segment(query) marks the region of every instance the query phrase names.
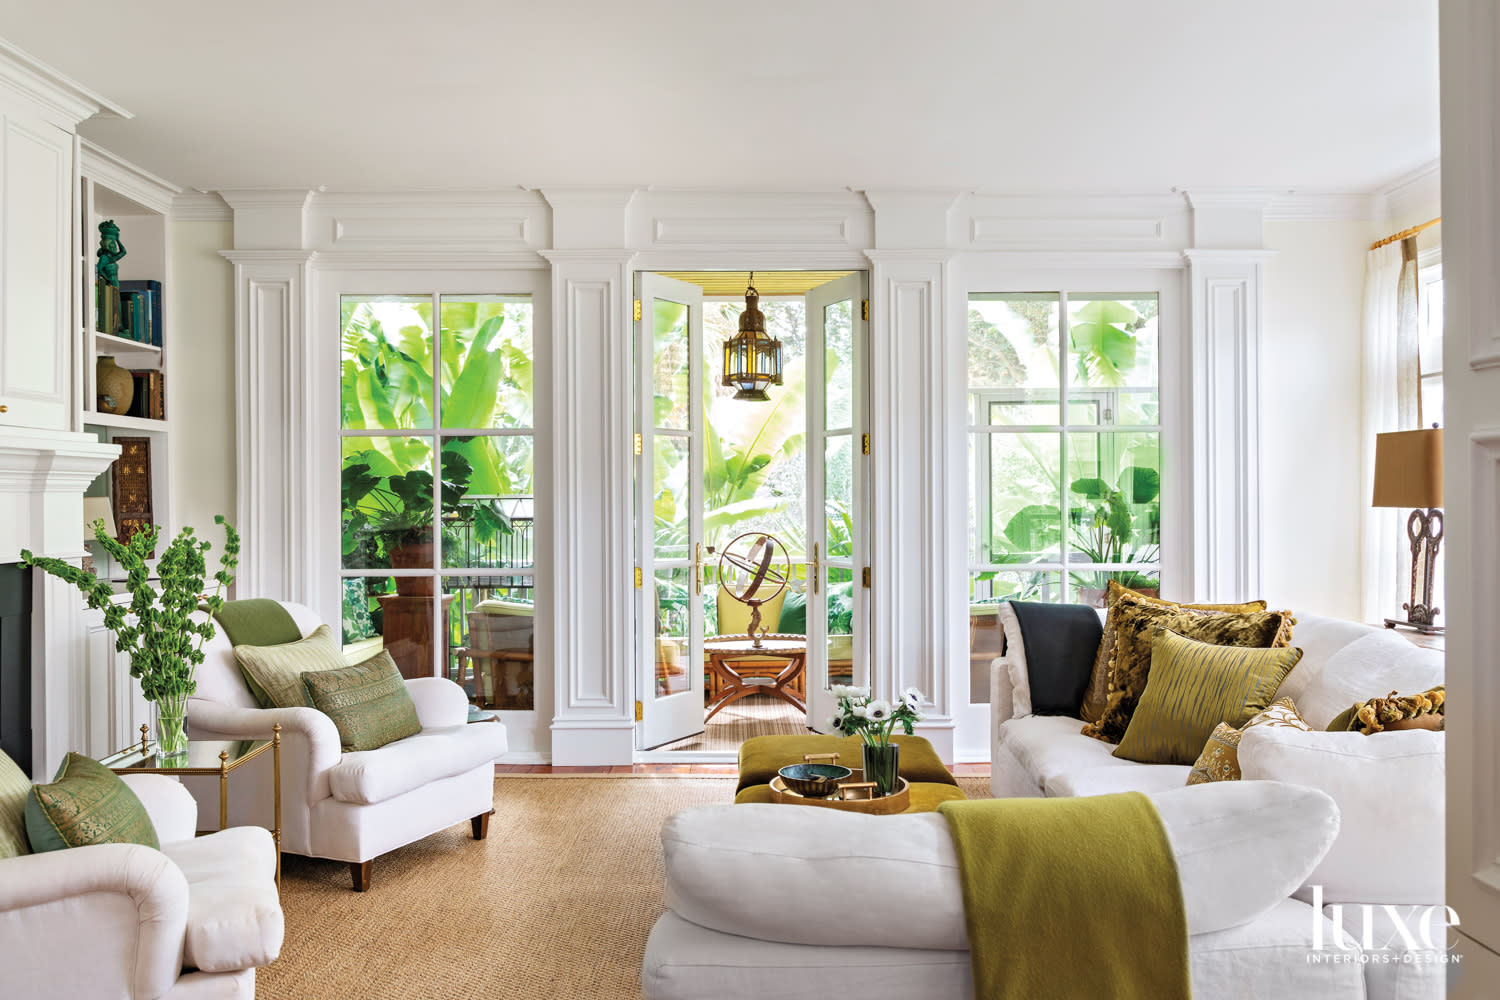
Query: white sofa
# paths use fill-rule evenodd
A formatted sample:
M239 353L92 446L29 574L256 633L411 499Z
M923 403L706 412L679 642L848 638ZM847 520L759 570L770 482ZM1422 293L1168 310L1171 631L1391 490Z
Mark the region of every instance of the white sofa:
M272 838L265 829L242 827L194 838L197 814L192 796L176 781L159 775L128 775L123 778L147 809L161 844L161 851L134 844L106 844L0 859L0 995L10 1000L119 997L134 1000L247 1000L255 995L255 970L278 958L283 940L283 917L275 882L276 858Z
M469 819L475 839L484 839L493 807L494 763L507 749L506 731L499 722L468 724L468 698L460 686L439 676L406 680L423 732L370 751L343 753L338 732L330 717L310 707L260 709L246 686L227 637L218 628L197 671L197 690L187 706L189 736L199 739L270 739L273 724L281 724L282 851L348 862L357 892L370 886L373 858ZM231 825L273 825L272 778L269 755L263 754L248 765L253 773L229 782ZM198 795L203 828L217 827L217 787L210 787ZM316 613L301 605L284 603L304 636L321 624Z
M644 1000L818 1000L855 994L869 1000L971 1000L974 994L957 859L945 818L933 813L879 817L776 805L733 805L688 810L670 818L662 829L668 911L657 921L648 939L642 975ZM1286 896L1313 870L1339 831L1337 809L1324 793L1275 782L1241 782L1153 794L1176 857L1186 910L1193 995L1206 998L1267 997L1366 1000L1360 966L1341 962L1314 963L1307 960L1314 935L1333 938L1332 924Z
M1348 795L1336 795L1349 813L1331 864L1314 881L1338 878L1345 884L1338 909L1326 905L1324 911L1360 938L1366 905L1373 907L1376 948L1390 940L1394 929L1384 904L1394 904L1404 921L1443 901L1442 736L1428 733L1393 733L1368 738L1364 749L1399 753L1428 749L1419 790L1405 787L1409 773L1392 770L1390 780L1370 777L1381 769L1366 762L1361 777L1370 794L1354 808ZM992 794L998 797L1027 796L1069 797L1129 791L1156 793L1184 787L1191 766L1146 764L1113 757L1114 746L1081 734L1081 719L1059 716L1015 716L1015 685L1021 676L1008 649L991 667ZM1398 691L1413 694L1444 682L1443 653L1417 647L1394 631L1299 612L1291 644L1305 651L1275 696L1292 698L1313 729L1324 729L1333 717L1357 701ZM1362 961L1370 1000L1427 1000L1442 997L1445 969L1434 949L1397 948ZM1337 754L1327 735L1251 730L1241 743L1240 758L1247 778L1256 777L1257 760L1275 753L1290 761L1287 745L1319 743L1326 754ZM1310 913L1311 891L1305 887L1286 903L1287 913ZM1350 870L1367 872L1368 891L1349 890ZM1389 797L1395 793L1403 801L1399 809L1390 808ZM1284 768L1276 777L1296 781Z

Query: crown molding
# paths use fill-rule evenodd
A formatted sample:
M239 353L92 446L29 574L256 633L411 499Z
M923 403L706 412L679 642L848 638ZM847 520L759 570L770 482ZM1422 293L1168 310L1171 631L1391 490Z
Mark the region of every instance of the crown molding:
M91 117L130 119L135 116L127 110L47 65L6 40L0 37L0 81L30 99L76 123Z
M217 191L221 198L234 210L261 208L288 208L303 209L309 204L316 192L309 189L278 189L244 188Z
M194 191L182 191L172 201L172 217L174 221L197 222L233 222L233 211L225 201L215 192Z
M1394 179L1376 191L1375 196L1380 201L1381 213L1379 217L1384 220L1396 220L1418 215L1438 215L1441 210L1441 159L1435 159Z
M149 172L86 139L80 139L80 174L126 197L151 210L164 214L169 213L182 189L163 178Z
M338 270L408 270L415 271L438 270L458 271L465 270L509 270L546 268L549 262L537 251L521 249L506 251L429 250L418 247L406 249L370 250L320 250L311 254L319 271Z
M1306 222L1339 221L1371 221L1380 218L1383 208L1379 195L1371 192L1310 192L1288 191L1271 197L1264 214L1265 221Z

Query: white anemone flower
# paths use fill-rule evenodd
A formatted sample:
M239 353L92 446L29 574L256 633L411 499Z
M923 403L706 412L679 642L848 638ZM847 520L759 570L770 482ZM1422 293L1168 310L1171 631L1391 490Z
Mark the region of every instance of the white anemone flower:
M842 731L842 717L836 714L829 717L825 723L825 729L836 731Z
M849 713L852 716L858 718L868 718L869 707L864 704L854 704L850 706Z
M866 700L870 698L871 690L869 687L850 687L848 690L849 696L852 697Z
M866 708L866 717L875 722L883 722L890 718L893 709L890 703L882 699L878 699L870 702Z
M903 693L902 698L903 702L908 706L915 709L920 705L923 699L922 693L916 687L908 687Z
M830 685L829 692L836 698L843 698L848 696L850 692L850 688L846 685L838 684Z

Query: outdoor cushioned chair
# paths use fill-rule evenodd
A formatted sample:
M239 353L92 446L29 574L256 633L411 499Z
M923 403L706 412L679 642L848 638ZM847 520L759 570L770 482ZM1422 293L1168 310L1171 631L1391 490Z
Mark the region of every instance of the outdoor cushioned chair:
M188 1000L215 997L254 997L256 968L273 963L282 948L284 927L275 878L274 842L265 828L237 828L194 838L197 814L192 796L176 780L156 774L123 775L123 780L145 807L161 845L160 851L138 844L101 844L0 859L0 994L11 1000L39 1000L43 998L128 997L137 1000Z
M310 707L260 709L246 685L227 637L219 627L205 646L206 660L197 668L197 689L187 708L190 739L270 739L273 724L281 724L282 850L294 854L344 861L350 865L356 892L369 886L373 858L469 819L475 839L484 839L493 808L494 762L507 750L506 729L496 721L467 725L469 701L461 686L443 677L423 677L405 681L423 728L420 733L369 751L343 753L338 731L330 717ZM256 767L249 781L230 781L230 824L273 826L273 787L270 763L264 754L246 767ZM217 786L197 795L203 829L217 826ZM305 606L282 602L305 637L322 622Z

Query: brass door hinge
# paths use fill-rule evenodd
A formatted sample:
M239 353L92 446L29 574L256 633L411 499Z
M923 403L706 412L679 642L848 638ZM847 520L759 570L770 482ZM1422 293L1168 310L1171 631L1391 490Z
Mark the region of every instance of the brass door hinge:
M861 319L867 322L870 318L870 313L869 300L864 298L861 305Z
M633 305L633 319L638 322L642 319L643 312L641 299L635 299Z
M633 436L633 448L634 454L638 456L643 454L643 434L637 431Z
M640 700L635 700L635 721L639 722L643 720L643 702Z
M862 454L869 455L871 451L870 435L867 433L862 434Z
M862 585L865 589L871 587L872 572L870 567L865 567L862 571Z
M643 587L643 570L639 567L634 568L634 586L638 589Z

